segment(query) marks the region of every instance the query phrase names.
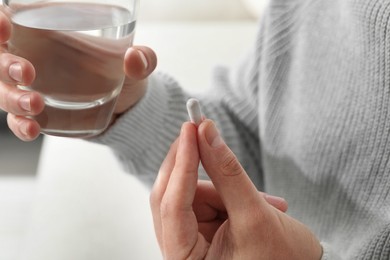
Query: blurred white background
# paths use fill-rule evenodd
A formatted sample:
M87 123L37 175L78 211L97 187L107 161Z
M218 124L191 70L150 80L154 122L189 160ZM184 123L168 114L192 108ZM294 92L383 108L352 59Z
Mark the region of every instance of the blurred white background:
M108 148L84 141L50 137L44 137L32 143L23 143L12 136L6 128L4 114L0 116L0 202L0 260L33 259L48 260L159 259L160 255L154 236L148 201L148 190L137 180L128 174L124 173ZM204 91L208 86L212 67L217 64L233 65L244 50L250 46L255 36L257 18L265 6L266 0L206 0L194 1L172 0L141 0L135 44L151 46L159 57L158 69L167 72L176 77L185 88L195 91Z

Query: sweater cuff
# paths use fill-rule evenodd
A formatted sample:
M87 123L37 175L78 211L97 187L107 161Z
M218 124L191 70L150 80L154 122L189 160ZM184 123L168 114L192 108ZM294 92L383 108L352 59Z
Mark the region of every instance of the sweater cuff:
M112 126L102 135L95 139L94 141L107 145L120 154L125 153L127 158L131 160L145 154L145 150L152 149L157 143L161 142L161 135L169 135L173 140L177 133L177 127L170 126L169 111L172 111L172 107L176 107L182 105L176 103L182 103L183 98L172 99L172 92L176 92L176 97L183 95L176 82L164 74L156 73L149 77L147 91L144 97L132 109L120 116Z
M321 242L321 247L322 245L323 252L321 260L342 260L342 259L337 253L332 250L331 246L327 243Z

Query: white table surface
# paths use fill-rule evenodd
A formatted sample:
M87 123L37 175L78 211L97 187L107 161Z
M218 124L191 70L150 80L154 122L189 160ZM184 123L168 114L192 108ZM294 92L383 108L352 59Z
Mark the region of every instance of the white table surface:
M161 258L154 234L148 200L149 192L138 180L123 171L113 155L107 147L81 140L45 136L38 171L38 183L32 219L23 255L27 260L81 260L92 259L96 260L147 259L157 259ZM214 23L142 23L138 25L135 44L150 46L155 50L159 58L158 70L167 71L176 77L184 87L194 90L202 90L208 86L211 68L216 64L234 64L242 52L254 41L256 22L216 22Z

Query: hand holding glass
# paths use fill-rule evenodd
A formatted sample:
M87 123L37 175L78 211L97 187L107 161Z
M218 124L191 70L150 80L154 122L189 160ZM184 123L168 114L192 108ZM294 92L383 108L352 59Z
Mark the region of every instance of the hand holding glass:
M97 135L104 131L110 122L117 98L121 90L125 76L123 65L123 61L126 50L131 46L133 40L138 0L85 0L81 2L69 0L57 1L3 0L12 22L13 30L8 46L9 52L29 60L34 66L37 75L31 86L19 86L20 88L38 92L44 97L45 107L42 113L33 118L40 124L42 133L53 135L73 137L85 137Z

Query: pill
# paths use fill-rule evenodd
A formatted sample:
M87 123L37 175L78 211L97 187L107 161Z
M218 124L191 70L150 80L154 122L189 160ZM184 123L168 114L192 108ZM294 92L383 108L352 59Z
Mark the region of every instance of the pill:
M187 110L189 115L190 121L194 124L198 126L202 121L202 114L199 102L198 100L194 98L190 98L187 102L186 107L187 105Z

